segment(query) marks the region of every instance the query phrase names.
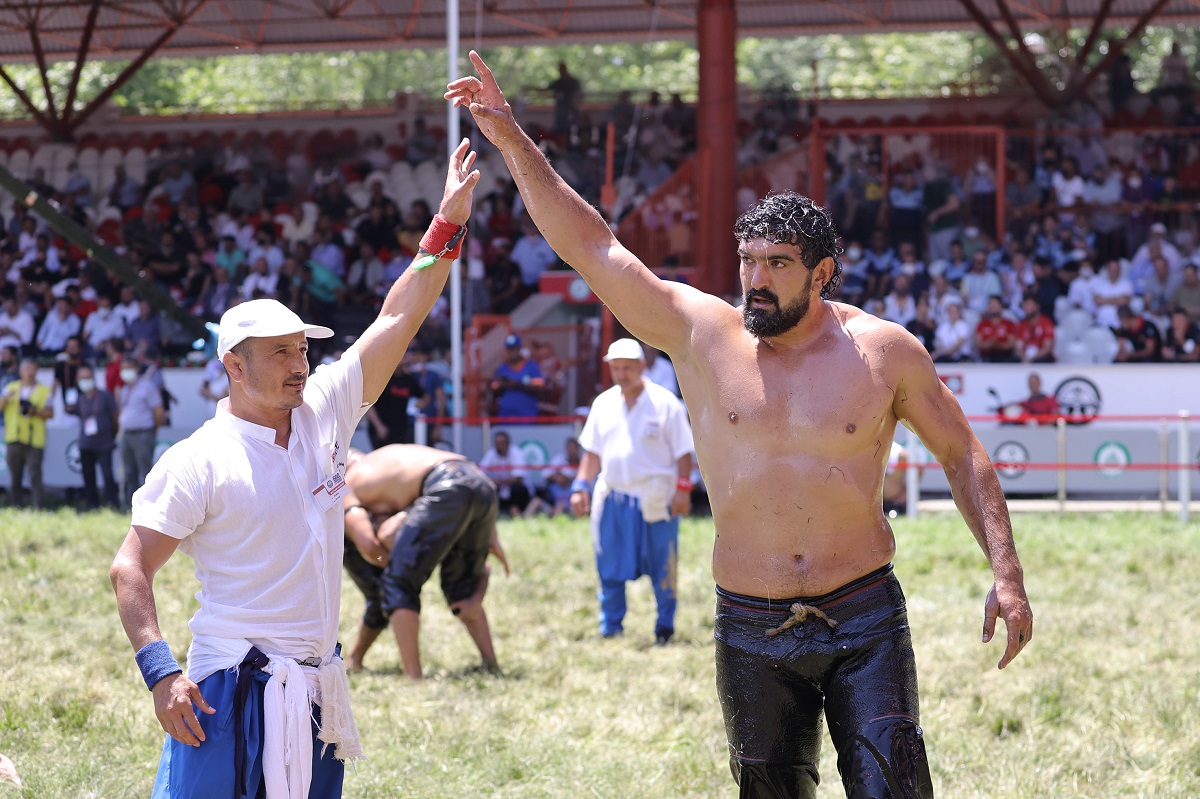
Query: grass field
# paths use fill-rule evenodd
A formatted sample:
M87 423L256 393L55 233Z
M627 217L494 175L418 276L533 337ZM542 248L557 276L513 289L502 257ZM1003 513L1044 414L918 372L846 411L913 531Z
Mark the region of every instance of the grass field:
M944 515L897 521L897 572L907 592L922 691L922 716L937 794L954 799L1076 797L1200 797L1200 524L1182 529L1173 517L1130 515L1017 516L1017 536L1037 621L1035 640L1010 668L996 672L1002 644L980 645L982 602L991 578L982 556L957 516ZM588 534L582 523L558 519L511 522L501 526L515 574L493 579L488 604L505 677L483 676L468 638L430 584L424 598L423 651L429 681L416 686L400 680L394 643L383 637L368 657L368 671L352 678L352 694L369 759L347 775L345 797L734 797L737 791L729 775L712 665L712 584L707 569L713 531L709 520L689 520L681 533L679 639L668 648L652 648L652 594L644 580L632 586L625 638L599 641L595 633L594 579ZM162 739L117 617L106 569L128 522L118 515L32 514L0 510L0 751L13 759L26 784L22 791L0 782L0 795L63 799L147 797ZM158 577L156 595L165 633L179 657L186 651L195 587L189 560L177 555ZM822 759L821 799L843 796L828 741ZM362 604L347 580L343 606L343 639L351 637Z

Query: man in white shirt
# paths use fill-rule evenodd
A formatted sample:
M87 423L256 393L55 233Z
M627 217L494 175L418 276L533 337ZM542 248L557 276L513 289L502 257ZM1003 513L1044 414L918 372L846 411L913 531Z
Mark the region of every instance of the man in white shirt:
M250 300L261 297L274 297L278 286L278 275L270 273L268 260L261 256L250 262L250 270L242 282L239 291L244 300Z
M513 447L510 434L500 429L493 434L493 445L479 461L479 465L497 486L498 506L500 512L513 516L522 515L533 497L529 487L525 457L520 447Z
M526 217L522 220L521 229L522 235L513 247L510 257L520 267L521 281L527 293L532 293L537 291L541 274L559 261L557 255L531 221Z
M106 342L115 337L124 338L126 334L126 325L124 319L115 312L111 297L106 294L96 294L97 309L90 314L84 322L82 332L87 349L87 355L91 357L102 352Z
M62 352L66 345L67 339L79 333L83 324L78 316L71 312L66 297L56 299L53 307L43 321L36 338L37 347L43 354L52 355Z
M0 313L0 347L7 346L13 346L19 351L32 345L35 333L35 323L33 317L25 310L19 307L15 299L9 298L4 300L3 309Z
M1059 209L1059 220L1064 224L1070 224L1074 218L1074 214L1069 210L1084 198L1086 186L1080 174L1077 161L1069 156L1063 159L1060 171L1055 172L1052 178L1052 184L1055 202Z
M119 300L118 304L113 309L115 314L123 321L126 327L140 317L140 305L132 287L128 286L123 286L120 291Z
M1122 273L1122 266L1119 261L1113 260L1107 263L1101 272L1091 279L1089 284L1095 309L1095 319L1098 324L1114 329L1121 326L1116 312L1120 306L1128 304L1134 295L1133 285Z
M583 453L571 494L572 511L579 517L590 513L600 585L600 634L607 638L622 634L626 609L625 583L644 574L650 578L656 597L655 645L666 645L673 635L676 604L676 569L679 517L689 513L694 442L683 405L673 394L644 378L645 358L641 344L632 338L613 341L603 360L608 363L614 385L596 398L578 440Z
M409 270L390 290L378 317L340 359L309 376L308 337L332 337L331 329L307 324L275 299L244 302L223 314L216 350L230 377L230 396L221 402L216 417L164 454L134 498L131 528L109 571L122 621L146 683L154 695L156 715L167 734L154 795L174 799L238 795L325 799L342 796L343 759L361 757L344 668L337 650L343 544L344 471L351 437L366 408L377 398L445 282L451 261L457 257L479 175L465 139L451 156L441 209L422 242L426 268ZM152 579L178 547L193 558L201 606L189 624L193 637L184 675L159 631Z

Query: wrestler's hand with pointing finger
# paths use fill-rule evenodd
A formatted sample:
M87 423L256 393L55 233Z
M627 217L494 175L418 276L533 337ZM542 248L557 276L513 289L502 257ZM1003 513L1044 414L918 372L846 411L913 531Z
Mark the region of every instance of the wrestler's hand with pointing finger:
M444 97L456 107L467 107L480 131L493 143L510 136L522 134L513 116L512 111L489 68L473 49L468 55L480 77L470 76L457 79L448 84Z
M180 672L165 677L157 682L152 689L156 715L164 730L173 738L183 744L197 747L206 739L194 708L198 708L205 713L211 715L217 712L203 697L198 685Z
M1007 645L1001 659L998 664L998 669L1004 669L1031 640L1033 633L1033 614L1023 586L1020 581L1014 584L997 580L989 591L985 603L985 614L982 641L987 644L993 637L997 618L1003 617L1007 633Z

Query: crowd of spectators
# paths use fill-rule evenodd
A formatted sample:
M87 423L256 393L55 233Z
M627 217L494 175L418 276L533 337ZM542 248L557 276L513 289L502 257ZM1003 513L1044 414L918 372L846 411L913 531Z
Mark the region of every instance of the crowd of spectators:
M924 342L937 361L1050 362L1065 356L1089 361L1195 361L1200 359L1200 281L1196 280L1200 256L1195 197L1181 188L1175 174L1191 154L1173 151L1150 136L1135 155L1109 153L1107 137L1065 133L1048 138L1027 159L1014 147L999 168L1007 170L1003 201L997 206L996 165L982 154L953 169L944 154L933 153L926 163L900 165L884 182L878 150L853 154L832 185L830 204L844 241L842 299L907 327ZM998 207L1003 209L1004 235L997 236Z

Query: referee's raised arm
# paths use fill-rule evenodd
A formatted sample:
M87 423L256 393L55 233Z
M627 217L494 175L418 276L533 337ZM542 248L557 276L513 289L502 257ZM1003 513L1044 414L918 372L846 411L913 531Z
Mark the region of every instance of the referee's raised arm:
M421 242L419 251L412 264L394 283L385 298L379 316L357 341L363 374L363 403L371 403L377 399L443 289L452 262L458 257L472 207L474 188L481 174L473 168L476 155L470 148L469 141L465 138L455 150L450 160L444 193L438 212Z

